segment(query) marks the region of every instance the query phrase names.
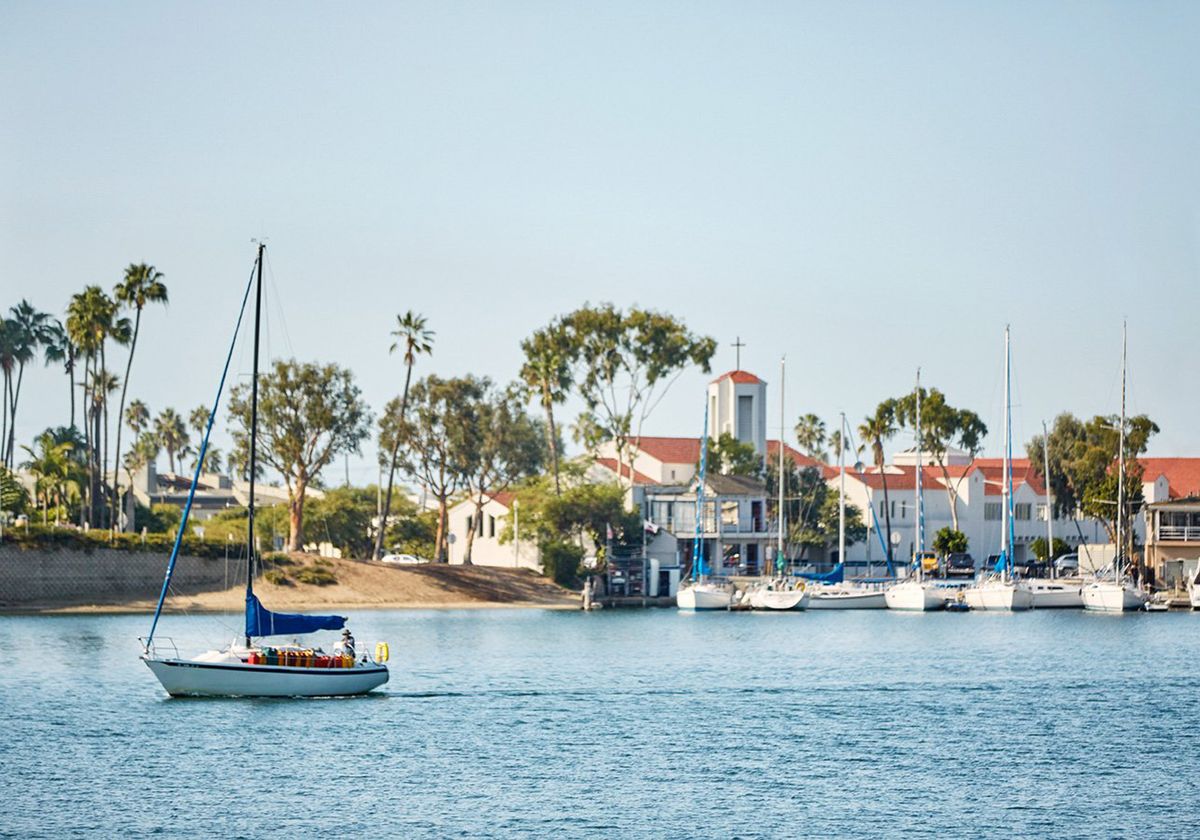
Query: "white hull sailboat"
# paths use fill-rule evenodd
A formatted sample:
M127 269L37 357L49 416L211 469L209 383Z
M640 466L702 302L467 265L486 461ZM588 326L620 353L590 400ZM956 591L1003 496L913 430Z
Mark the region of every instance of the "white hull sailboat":
M1191 608L1194 610L1200 610L1200 583L1192 582L1189 586L1189 597Z
M342 643L329 655L319 648L288 645L278 648L256 644L254 640L277 636L298 636L319 631L345 629L345 617L278 613L265 609L253 591L257 554L255 535L255 479L257 472L258 373L264 245L259 245L255 273L247 287L215 400L203 436L192 481L150 629L143 641L142 659L170 696L303 697L339 696L365 694L389 680L387 645L379 643L375 657L356 657L348 628L344 630ZM255 292L255 313L249 461L247 564L244 641L191 658L181 657L171 642L172 655L160 654L155 645L155 633L168 592L188 520L241 324L252 288Z
M1034 609L1077 609L1083 607L1082 591L1082 583L1078 580L1043 578L1027 578L1022 581L1032 592Z
M1024 611L1034 608L1034 595L1030 588L1022 581L1009 581L998 579L980 581L977 585L965 588L963 594L964 600L969 607L974 610L1007 611Z
M1122 581L1096 581L1083 587L1082 596L1084 607L1090 611L1117 613L1143 610L1149 598L1147 594L1128 580Z
M946 605L945 595L937 586L932 583L910 578L885 590L885 602L888 609L902 611L917 611L924 612L942 610Z
M733 588L725 584L711 581L698 581L678 590L676 597L677 607L682 610L694 611L709 610L727 610L732 606L734 595Z
M844 610L887 609L885 591L851 584L820 586L813 588L807 608L813 610Z
M755 587L748 592L748 601L751 608L758 610L773 610L777 611L804 610L809 606L810 596L807 589L795 588L789 588L782 586L777 587L773 584L764 584Z

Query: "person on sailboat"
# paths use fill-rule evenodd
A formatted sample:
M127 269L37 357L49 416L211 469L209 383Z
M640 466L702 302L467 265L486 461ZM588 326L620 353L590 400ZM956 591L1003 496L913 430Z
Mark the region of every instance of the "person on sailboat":
M355 658L355 641L348 627L343 629L341 640L334 645L334 653L340 655L349 655L352 659Z

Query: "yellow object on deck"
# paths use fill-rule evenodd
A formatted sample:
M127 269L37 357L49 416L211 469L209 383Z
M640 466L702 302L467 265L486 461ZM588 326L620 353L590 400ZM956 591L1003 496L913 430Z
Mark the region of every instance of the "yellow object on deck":
M375 660L379 663L384 663L388 661L389 657L389 648L386 642L381 641L376 644L375 651Z

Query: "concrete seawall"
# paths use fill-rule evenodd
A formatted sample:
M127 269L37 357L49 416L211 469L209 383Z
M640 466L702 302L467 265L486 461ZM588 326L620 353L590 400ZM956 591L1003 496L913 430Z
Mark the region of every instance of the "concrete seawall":
M82 605L116 605L156 600L163 582L168 555L156 552L135 552L99 548L89 551L74 549L46 549L24 550L6 546L0 549L0 609L19 610ZM177 594L189 595L222 590L245 579L239 558L209 559L180 555L172 581L172 591Z

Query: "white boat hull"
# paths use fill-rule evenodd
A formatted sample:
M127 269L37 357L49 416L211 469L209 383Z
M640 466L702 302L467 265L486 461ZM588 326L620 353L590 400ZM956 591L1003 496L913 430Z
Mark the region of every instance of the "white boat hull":
M1200 584L1193 583L1189 585L1189 596L1191 607L1194 611L1200 609Z
M1078 609L1083 607L1082 588L1081 582L1058 579L1038 578L1029 578L1024 581L1033 593L1033 608L1038 609Z
M885 592L881 590L863 589L852 587L842 588L818 589L812 592L808 605L808 609L819 610L840 610L883 609L887 608Z
M357 665L351 668L312 668L266 665L256 665L142 657L169 695L177 696L296 697L320 697L364 694L389 681L387 666L376 664Z
M707 583L699 583L679 589L676 596L678 609L695 611L706 610L727 610L731 607L733 600L733 593L731 588Z
M755 588L749 594L749 603L752 608L758 610L773 610L777 611L804 610L810 605L810 594L805 590L774 590L763 588Z
M995 611L1025 611L1033 608L1034 602L1033 592L1021 582L1006 582L995 580L988 581L966 588L963 592L964 601L972 610Z
M897 584L885 590L885 602L888 609L904 611L918 611L923 612L941 610L945 608L945 595L931 584L913 580Z
M1083 587L1082 594L1085 609L1091 611L1116 613L1143 610L1148 599L1146 594L1129 582L1121 583L1110 581L1098 581Z

